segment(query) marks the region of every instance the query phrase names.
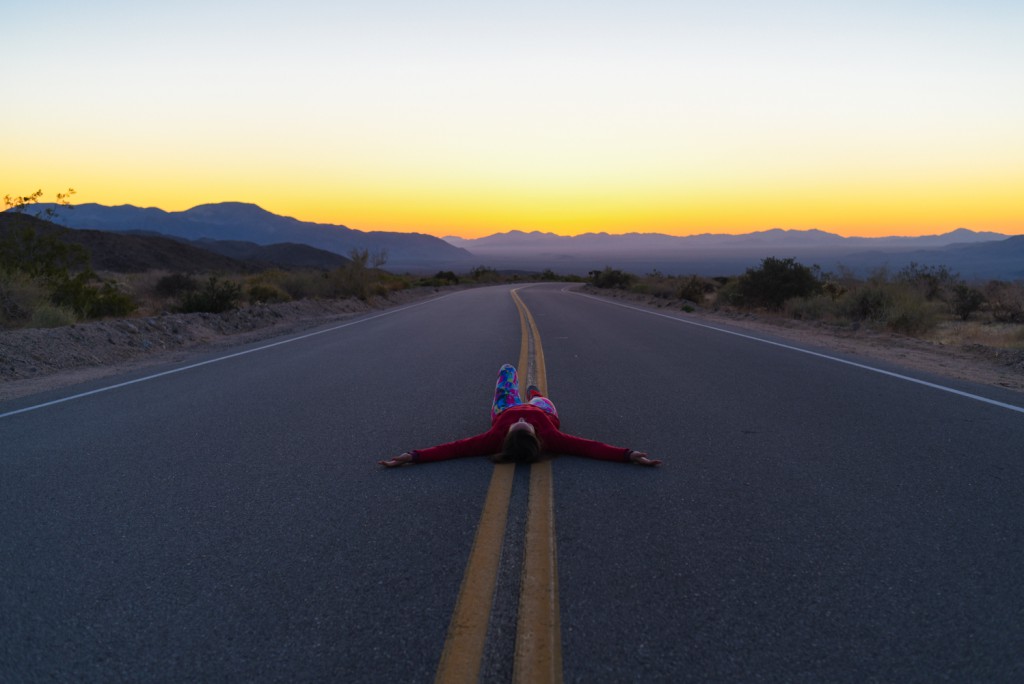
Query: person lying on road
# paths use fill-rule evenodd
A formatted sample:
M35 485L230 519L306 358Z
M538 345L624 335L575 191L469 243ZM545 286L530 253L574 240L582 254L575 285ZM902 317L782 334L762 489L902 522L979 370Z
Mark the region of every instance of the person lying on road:
M518 375L514 366L505 363L499 371L491 413L491 429L479 435L428 448L406 452L390 459L379 461L384 467L394 467L410 463L423 463L471 456L492 455L496 462L532 463L538 461L542 452L581 456L601 460L631 462L647 466L660 466L661 461L652 459L645 453L567 434L561 431L558 413L553 403L534 386L527 388L527 404L520 398Z

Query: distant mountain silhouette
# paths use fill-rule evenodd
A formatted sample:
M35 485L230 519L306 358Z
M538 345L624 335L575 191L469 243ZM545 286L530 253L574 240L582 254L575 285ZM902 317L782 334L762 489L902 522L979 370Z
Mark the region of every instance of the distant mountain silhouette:
M843 264L856 270L866 271L876 267L883 261L891 268L899 268L912 262L925 266L946 266L966 279L982 279L1024 280L1024 236L1013 236L1007 238L985 242L952 244L937 248L885 253L876 251L852 253L843 257Z
M500 268L526 267L582 273L608 265L636 272L659 270L665 273L696 273L706 275L734 275L758 264L765 257L795 258L805 264L816 264L828 270L846 267L863 274L882 267L898 269L913 261L925 265L945 265L967 278L1024 278L1024 245L1017 238L994 232L977 232L961 228L945 234L916 237L847 238L820 230L792 230L774 229L744 234L704 234L689 236L673 236L655 233L633 233L623 234L589 233L570 237L544 232L511 231L475 239L447 237L448 241L477 255L490 265Z
M304 245L282 244L265 246L242 242L225 242L209 240L189 241L158 234L124 233L86 229L71 229L28 215L16 213L1 213L0 218L0 237L7 231L29 226L40 235L54 235L63 242L82 245L91 256L91 265L94 270L127 273L145 272L152 270L193 273L218 272L252 272L271 267L286 269L305 268L333 269L348 263L348 258Z
M710 233L690 236L676 236L654 233L590 233L569 237L546 232L510 231L476 239L449 237L444 240L426 235L377 231L364 232L337 225L310 223L272 214L253 204L229 202L197 206L181 213L127 206L78 205L72 210L45 204L38 207L58 210L58 222L68 226L123 232L148 231L190 240L226 242L215 250L223 255L258 261L267 259L254 251L259 246L286 243L292 245L292 265L318 262L319 256L297 254L303 245L346 256L354 249L388 252L387 269L420 272L488 266L502 270L539 271L548 268L556 272L582 274L607 265L639 273L655 270L668 274L736 275L767 257L791 258L829 270L846 267L863 276L881 267L899 269L913 261L923 265L944 265L970 279L1024 279L1024 240L994 232L978 232L962 228L943 234L915 237L848 238L820 230L788 230L776 228L739 235ZM280 246L276 257L263 263L281 263ZM257 247L248 247L232 243L249 243Z
M915 237L847 238L820 230L794 230L774 229L743 234L702 234L687 236L674 236L656 233L628 233L624 234L586 233L576 236L563 236L541 231L527 232L515 230L475 239L445 237L446 241L478 254L482 254L495 249L534 250L538 249L581 250L586 251L628 248L633 251L673 249L678 250L714 247L736 248L769 246L776 247L805 247L840 246L850 249L878 248L895 249L916 249L1006 239L1007 235L991 232L977 232L961 228L946 234Z
M153 208L141 208L129 205L111 207L97 204L76 205L71 211L52 204L38 204L40 210L51 208L58 212L55 222L71 228L124 232L135 231L152 232L193 240L241 241L264 245L287 243L306 245L345 256L355 249L365 249L374 252L386 251L388 258L385 268L426 268L432 265L474 264L471 254L438 238L424 234L375 231L365 232L338 225L312 223L273 214L253 204L234 202L201 205L182 212L169 212Z

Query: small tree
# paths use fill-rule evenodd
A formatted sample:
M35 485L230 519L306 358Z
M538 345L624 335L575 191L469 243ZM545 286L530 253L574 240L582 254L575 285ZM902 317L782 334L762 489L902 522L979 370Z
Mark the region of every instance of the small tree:
M950 305L954 314L964 321L967 321L971 314L978 310L985 301L985 297L983 293L969 286L965 282L961 282L954 286Z
M446 271L439 271L433 276L433 280L440 284L459 284L460 281L458 276L452 271L448 270Z
M220 313L237 308L241 293L241 286L231 281L223 281L212 275L203 287L190 291L185 292L181 304L181 311L187 313L199 312Z
M135 299L109 283L103 283L92 269L88 252L82 246L63 242L59 239L60 229L55 232L39 219L26 216L17 216L0 240L0 272L21 279L46 293L49 304L84 318L95 318L111 315L126 315L136 309ZM0 308L5 319L15 322L36 317L33 312L12 296L10 288L0 294ZM26 198L18 198L12 201L9 196L4 200L15 214L23 214L27 204L40 194L36 193Z
M589 272L590 280L595 287L602 288L627 289L635 278L630 274L617 269L613 269L608 265L601 271L594 270Z
M52 235L40 235L31 224L32 219L23 219L28 224L11 229L0 241L0 269L25 273L31 277L41 278L51 282L68 278L70 273L87 273L91 277L89 253L81 245L64 243Z
M763 306L773 309L781 309L786 300L797 297L807 297L821 292L821 286L812 269L797 262L792 258L781 259L774 257L766 257L758 268L749 268L739 280L738 285L744 305Z
M952 272L945 265L935 266L921 266L914 261L896 273L895 281L915 286L924 296L927 301L944 300L959 281L958 275Z
M478 283L489 283L498 282L500 279L500 274L493 268L480 265L474 268L470 271L469 276L470 279Z
M1006 323L1024 323L1024 286L1020 283L1013 283L993 280L986 285L984 293L994 320Z
M703 303L704 298L706 294L714 291L714 287L710 282L695 275L691 275L688 279L682 282L678 289L678 296L682 299L690 301L699 304Z
M8 209L17 213L26 213L28 206L37 205L44 192L40 189L27 196L15 196L5 195L4 204ZM69 188L66 193L57 193L55 206L42 209L33 214L38 218L50 221L56 218L59 211L58 207L73 209L69 198L77 192L73 188Z

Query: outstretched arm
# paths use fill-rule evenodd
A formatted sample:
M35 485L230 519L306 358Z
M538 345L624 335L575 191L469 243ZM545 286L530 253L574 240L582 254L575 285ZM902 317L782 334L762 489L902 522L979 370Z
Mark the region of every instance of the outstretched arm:
M612 445L568 434L556 429L552 429L542 432L541 438L544 449L556 453L581 456L593 459L635 463L647 466L656 466L661 464L660 460L651 459L646 453Z
M404 452L398 456L385 460L379 461L379 464L385 467L397 467L412 462L413 458L412 454L408 452Z
M379 461L380 465L387 467L394 467L411 463L423 463L472 456L480 456L500 452L502 436L493 428L488 432L472 437L424 449L418 449L403 453L396 457L390 459Z
M658 466L663 462L660 460L651 459L646 453L638 451L631 451L629 455L631 462L646 466Z

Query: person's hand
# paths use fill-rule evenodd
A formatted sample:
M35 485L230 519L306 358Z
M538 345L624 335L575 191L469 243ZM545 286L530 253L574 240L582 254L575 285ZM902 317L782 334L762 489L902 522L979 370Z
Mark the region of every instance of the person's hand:
M411 463L413 458L412 454L408 452L404 452L398 456L385 460L379 461L379 464L385 467L391 468L392 467L397 467L406 464Z
M646 466L657 466L661 465L662 461L649 458L648 454L638 451L630 451L630 460L634 463Z

